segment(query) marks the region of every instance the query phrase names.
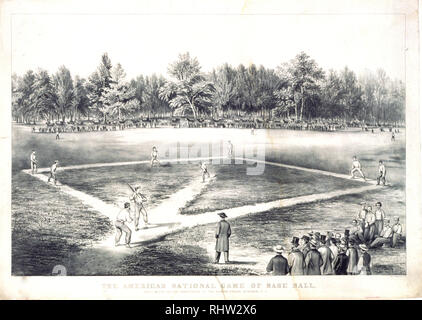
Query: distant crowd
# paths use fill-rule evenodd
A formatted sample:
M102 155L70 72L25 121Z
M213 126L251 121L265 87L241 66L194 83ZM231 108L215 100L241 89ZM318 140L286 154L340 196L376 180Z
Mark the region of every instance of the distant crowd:
M221 119L217 120L210 118L203 118L193 119L186 117L166 117L162 118L142 118L102 123L98 121L86 120L71 122L62 122L48 123L41 125L35 125L31 128L33 133L71 133L101 131L117 131L138 128L160 128L164 127L183 128L232 128L255 129L277 129L298 130L321 131L331 131L345 130L349 128L360 128L364 131L384 131L389 130L391 133L395 126L387 124L380 124L369 126L362 122L358 121L344 122L344 121L325 119L316 119L305 121L301 121L289 119L280 119L264 120L259 118L251 119L239 118ZM398 132L397 128L393 131Z

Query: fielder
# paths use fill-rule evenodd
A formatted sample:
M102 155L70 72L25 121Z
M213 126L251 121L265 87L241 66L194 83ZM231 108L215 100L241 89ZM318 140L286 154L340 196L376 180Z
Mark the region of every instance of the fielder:
M229 139L228 144L228 158L232 159L231 158L233 157L233 145Z
M147 198L140 191L140 186L136 186L135 188L130 187L133 191L129 201L133 201L135 206L134 211L134 219L135 231L139 230L138 226L139 224L140 215L142 214L144 222L146 229L148 226L148 214L145 208L143 203L147 201Z
M158 152L156 147L154 146L153 146L151 154L151 167L155 166L154 165L154 164L158 164L159 167L160 165L160 163L158 159Z
M36 153L33 149L32 152L30 156L30 160L31 166L32 174L37 173L37 165L38 163L36 157Z
M359 161L355 155L353 158L352 164L351 175L351 177L349 178L353 179L355 178L354 173L357 172L361 175L364 180L366 181L365 175L364 175L362 171L360 162Z
M210 178L210 174L209 174L207 166L205 162L201 162L202 176L202 181L204 184L205 180L205 176L209 177L208 178L208 179Z
M50 171L50 175L48 179L48 183L51 181L49 180L53 178L54 181L54 185L56 185L56 172L59 161L57 160L55 160L54 164L51 166Z
M382 160L379 161L379 166L378 168L379 174L377 178L377 185L380 185L381 182L385 187L386 179L386 169L385 165L384 165Z

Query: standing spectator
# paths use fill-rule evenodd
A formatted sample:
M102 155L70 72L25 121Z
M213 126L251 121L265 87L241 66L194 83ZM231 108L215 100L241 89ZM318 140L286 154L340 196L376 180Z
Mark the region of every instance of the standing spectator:
M389 225L390 221L389 219L385 219L384 223L385 221L384 227L379 236L377 237L370 243L369 248L376 248L381 247L384 245L382 244L390 243L390 245L392 241L393 231L392 227Z
M382 204L381 202L377 202L376 204L375 217L375 236L379 235L383 228L384 221L385 217L385 213L383 209L382 208Z
M330 244L331 243L329 247L331 251L333 254L333 262L334 262L338 255L339 251L339 249L337 245L336 238L335 240L334 238L330 240Z
M371 257L367 251L368 251L368 247L364 244L360 244L359 247L361 250L361 254L358 263L357 268L359 276L360 275L371 275L372 264Z
M365 241L369 243L372 242L375 237L375 215L372 211L372 207L368 205L367 209L365 229L364 235Z
M219 223L217 225L216 234L215 232L216 242L215 250L216 252L215 259L215 263L219 263L221 252L225 253L224 254L224 259L226 264L229 263L229 239L231 235L231 229L230 224L224 219L228 216L223 212L222 212L217 215L219 215L221 219Z
M342 244L339 248L339 253L335 261L334 262L334 271L336 275L347 275L348 262L349 258L346 254L347 247L346 246Z
M228 144L228 158L232 159L233 157L233 145L229 139Z
M305 258L310 249L310 245L309 244L310 238L308 236L304 235L301 239L302 240L302 244L300 249Z
M355 241L352 239L350 239L349 244L349 246L346 252L346 254L348 257L349 258L347 272L348 275L354 275L358 274L357 268L358 260L358 253L356 248L355 247Z
M299 238L297 237L293 237L292 242L293 245L292 250L288 257L288 261L289 271L292 276L301 275L305 275L304 271L306 266L305 263L305 259L303 254L299 248Z
M284 248L280 245L276 245L278 246L274 247L274 251L276 252L276 256L273 257L268 264L266 270L268 272L272 272L273 276L280 275L287 275L289 272L288 262L286 258L282 255Z
M332 263L333 262L335 258L332 252L328 246L326 244L326 237L325 235L321 235L321 237L320 241L321 245L318 250L318 251L321 255L323 262L322 266L321 267L321 274L324 275L331 275L333 274Z
M323 264L323 260L320 253L318 252L316 248L317 246L317 242L313 239L309 241L310 247L310 249L305 258L306 270L306 274L309 275L321 275L321 267Z
M386 168L382 160L380 160L378 170L379 174L377 178L377 185L380 185L380 181L385 187L386 177Z
M394 220L394 224L392 228L393 233L392 240L392 244L391 244L393 248L396 247L397 244L401 237L402 231L402 226L399 221L399 217L395 217Z
M361 209L356 217L356 219L361 225L363 231L365 231L366 217L367 211L366 206L366 202L361 202L362 207L361 208Z

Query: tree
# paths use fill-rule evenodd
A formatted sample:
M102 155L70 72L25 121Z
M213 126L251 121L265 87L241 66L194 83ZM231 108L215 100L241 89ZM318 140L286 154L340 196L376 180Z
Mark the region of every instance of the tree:
M160 89L160 98L169 102L170 107L175 110L183 113L187 110L191 111L195 119L197 119L200 111L206 112L209 110L212 94L214 88L211 82L205 80L204 76L200 71L200 66L198 60L190 57L189 53L184 54L180 54L178 60L171 64L168 69L168 73L173 79L166 82L166 84Z
M89 110L90 112L89 104L89 100L87 95L87 91L85 87L85 79L83 79L78 76L76 76L74 80L74 106L73 111L71 114L71 121L73 121L73 116L76 120L76 117L80 118L80 115L87 116L89 117Z
M318 80L324 79L324 73L322 69L318 66L316 62L312 59L305 53L301 52L292 60L285 67L287 72L288 80L294 92L300 94L300 107L299 120L302 120L303 114L306 108L306 100L312 96L318 88ZM296 119L298 119L298 113L296 107Z
M172 110L169 105L167 101L160 98L160 92L165 85L165 80L162 76L158 76L154 74L150 77L145 77L145 85L142 100L143 109L148 110L151 114L151 112L155 114L160 113L166 113Z
M92 107L99 115L103 117L104 124L106 122L107 108L102 104L102 100L103 92L108 88L110 88L111 78L111 71L112 65L107 53L104 53L102 56L100 65L98 66L96 71L89 76L88 81L86 87L88 93L87 95L90 101Z
M56 89L53 84L53 82L47 71L43 70L39 70L36 75L33 83L31 87L31 92L29 100L31 105L27 109L28 115L32 118L36 117L40 117L44 119L54 121L54 115L59 115L58 110L58 97L56 93Z
M112 70L111 75L110 87L105 89L101 98L102 106L103 104L105 114L113 115L117 115L118 120L121 121L122 113L127 114L135 109L136 105L140 103L135 99L135 88L131 87L125 79L126 75L119 62Z
M342 114L344 118L357 118L361 109L362 101L362 91L357 81L355 73L346 67L345 67L340 74L340 97L339 101L342 108Z
M230 66L227 63L222 66L218 68L213 70L210 75L210 80L213 84L215 90L213 91L212 96L212 100L217 111L224 114L224 111L228 110L234 103L235 91L235 85L236 71Z
M74 92L73 81L69 70L65 66L61 66L58 71L54 76L54 81L57 97L57 102L58 112L61 117L64 123L66 116L72 112L72 108L74 105Z

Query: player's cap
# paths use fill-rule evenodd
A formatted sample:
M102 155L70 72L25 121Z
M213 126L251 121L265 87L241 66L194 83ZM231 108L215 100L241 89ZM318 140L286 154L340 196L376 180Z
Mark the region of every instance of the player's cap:
M57 163L60 161L56 160L53 162Z
M222 218L226 218L228 216L223 212L217 214Z
M399 221L399 217L397 216L396 216L392 218L394 219L392 220L396 220Z
M359 203L362 205L366 204L366 201L363 201Z
M381 208L382 204L381 202L377 202L376 205L379 205Z
M360 244L359 247L362 251L368 251L368 246L367 248L366 244Z

